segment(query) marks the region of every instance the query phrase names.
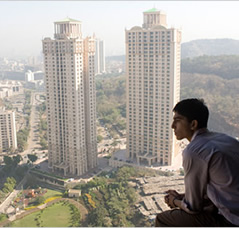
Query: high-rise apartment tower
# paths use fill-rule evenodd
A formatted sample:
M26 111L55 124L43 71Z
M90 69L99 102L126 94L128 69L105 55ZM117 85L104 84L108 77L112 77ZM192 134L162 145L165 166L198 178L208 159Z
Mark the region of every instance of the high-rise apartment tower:
M96 127L96 105L94 71L95 39L92 37L82 38L81 29L81 22L69 18L54 23L55 31L54 39L46 38L43 41L43 48L45 72L46 94L47 113L48 135L48 160L49 167L56 171L60 171L65 174L81 175L87 172L88 170L97 166L97 150Z
M166 14L154 8L143 13L144 19L143 27L136 26L126 31L126 60L127 82L127 157L138 162L138 164L152 165L156 163L163 165L171 165L173 158L178 152L178 146L172 130L171 125L173 115L172 110L175 104L179 101L180 91L180 54L181 32L173 28L167 28L166 19Z
M95 44L95 72L96 74L100 74L105 73L105 52L104 41L102 40L96 39Z
M9 153L10 153L16 150L14 149L17 149L17 138L16 133L15 116L15 112L11 111L1 107L0 110L0 153L4 152Z

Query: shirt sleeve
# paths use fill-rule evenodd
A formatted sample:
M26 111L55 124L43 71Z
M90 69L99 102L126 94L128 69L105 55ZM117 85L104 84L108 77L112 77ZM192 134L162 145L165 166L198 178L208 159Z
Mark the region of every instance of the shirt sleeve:
M182 209L189 213L193 214L198 213L204 210L204 208L208 203L209 199L207 198L206 193L208 174L208 166L204 160L199 158L196 153L194 153L190 147L188 147L184 150L183 155L183 164L185 175L184 179L185 185L185 196L183 200L182 201Z

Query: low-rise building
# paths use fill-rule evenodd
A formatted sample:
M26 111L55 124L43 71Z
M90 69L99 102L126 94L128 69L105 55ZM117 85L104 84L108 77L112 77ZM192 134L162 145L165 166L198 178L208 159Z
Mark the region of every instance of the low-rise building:
M81 190L73 189L69 189L68 192L68 197L72 198L75 197L77 198L81 196Z

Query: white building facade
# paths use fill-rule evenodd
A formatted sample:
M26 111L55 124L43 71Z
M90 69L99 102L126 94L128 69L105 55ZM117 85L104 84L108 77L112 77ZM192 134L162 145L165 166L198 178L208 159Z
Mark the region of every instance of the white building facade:
M167 28L166 19L166 14L154 8L143 13L144 17L144 23L142 27L136 26L126 31L126 61L127 83L127 158L134 160L139 164L152 166L153 164L166 165L172 165L173 159L178 153L179 147L171 128L173 114L172 110L174 106L180 99L180 58L181 32L173 28Z
M102 40L96 39L95 44L95 74L98 75L96 74L101 74L105 73L105 50L104 41Z
M15 116L15 111L5 110L5 108L1 108L0 111L0 153L9 153L14 152L17 148L17 138L16 133Z
M55 29L55 39L45 38L43 41L43 48L45 72L46 95L47 109L48 137L48 165L55 171L59 171L67 175L80 175L85 174L89 170L97 166L97 148L96 125L96 108L94 59L95 57L95 39L92 37L82 38L81 29L81 22L69 18L54 23Z

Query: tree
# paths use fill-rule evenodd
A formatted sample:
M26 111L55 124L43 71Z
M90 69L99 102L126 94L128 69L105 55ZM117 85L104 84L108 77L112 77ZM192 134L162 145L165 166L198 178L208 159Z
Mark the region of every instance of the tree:
M104 227L108 225L112 226L111 223L111 221L107 218L109 218L108 215L109 217L107 210L103 207L98 207L94 209L89 215L89 220L90 226L95 227ZM108 219L105 219L106 218Z
M12 158L8 156L4 156L4 159L3 159L6 166L10 166L14 163L13 162Z
M2 190L4 193L12 192L16 184L16 180L12 177L8 177L6 180L6 183L5 181L4 186Z
M48 149L48 144L46 139L42 137L41 136L40 143L40 144L43 150Z
M36 198L35 203L36 205L43 204L45 200L43 196L39 196L37 197Z
M103 140L103 136L101 135L97 135L97 143L99 143Z
M22 162L22 156L20 155L15 155L17 156L13 156L13 162L14 166L17 166L20 162L21 160Z
M32 154L29 154L27 155L29 160L33 163L39 158L37 156Z

